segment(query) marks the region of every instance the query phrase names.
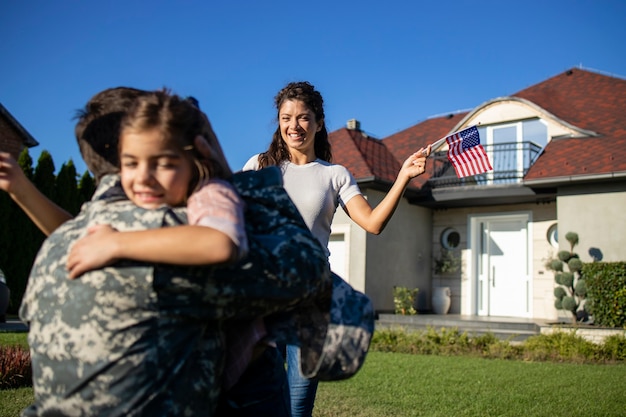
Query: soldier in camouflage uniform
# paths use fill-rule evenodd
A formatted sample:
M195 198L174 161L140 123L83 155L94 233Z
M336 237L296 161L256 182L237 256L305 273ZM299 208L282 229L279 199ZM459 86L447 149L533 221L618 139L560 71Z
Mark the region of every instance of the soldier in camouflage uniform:
M268 321L268 331L275 340L303 345L302 368L304 373L325 380L346 378L356 372L363 362L373 330L373 311L367 297L354 291L334 274L333 315L330 314L330 280L325 256L283 190L279 172L266 171L259 173L236 174L232 180L248 206L246 216L251 256L230 268L188 268L127 262L87 274L78 281L68 281L64 266L68 247L92 224L107 223L121 231L176 225L185 222L184 209L142 210L126 200L114 177L104 177L94 198L75 219L62 226L43 245L33 268L20 314L31 327L30 336L36 401L22 415L212 415L217 395L223 355L221 329L226 319L246 320L275 312ZM336 312L346 312L350 310L352 322ZM340 291L349 298L335 297Z
M249 226L250 256L229 268L193 268L125 261L110 267L86 273L78 280L68 280L65 265L69 246L91 225L107 223L121 231L179 225L185 222L184 209L167 209L147 210L136 207L126 199L114 176L104 177L92 201L86 205L78 216L58 228L44 243L35 261L20 311L20 317L30 325L29 342L32 354L35 403L24 412L23 416L40 415L212 415L219 391L223 352L221 328L225 319L248 319L301 306L302 310L327 310L329 299L330 277L324 251L310 234L281 186L279 172L269 170L258 175L243 175L232 180L253 212L256 226ZM324 325L319 329L310 329L318 340L326 337ZM275 331L273 337L281 337L281 331Z

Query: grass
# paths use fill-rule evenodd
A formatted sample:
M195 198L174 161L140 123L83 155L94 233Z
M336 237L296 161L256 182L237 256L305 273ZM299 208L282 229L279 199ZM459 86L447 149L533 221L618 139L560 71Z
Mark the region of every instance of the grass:
M626 365L603 365L516 361L458 356L441 356L375 352L370 352L364 366L356 376L346 381L320 383L313 417L336 417L341 416L366 417L383 416L472 417L505 416L518 417L556 417L623 416L626 409L626 396L623 391Z
M26 349L29 349L27 338L28 333L24 332L0 332L0 345L5 346L20 346Z
M616 364L564 363L545 361L492 359L466 355L432 355L370 351L363 367L357 375L345 381L320 383L313 417L341 417L345 416L364 417L386 416L401 417L417 416L438 417L508 417L554 417L623 416L626 409L626 396L623 389L626 376L626 363L620 362ZM15 417L34 400L32 387L0 391L0 417ZM26 343L26 333L0 333L0 345ZM449 338L451 334L441 333ZM389 337L382 332L381 337Z
M30 387L26 388L21 388L4 390L0 390L0 417L18 417L23 409L30 405L34 400L33 388Z

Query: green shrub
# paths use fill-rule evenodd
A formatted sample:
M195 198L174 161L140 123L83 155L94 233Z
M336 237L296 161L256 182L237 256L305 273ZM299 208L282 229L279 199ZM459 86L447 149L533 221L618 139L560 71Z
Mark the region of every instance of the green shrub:
M546 265L547 268L551 270L556 271L558 272L563 271L563 262L557 259L556 259L549 261Z
M418 290L418 288L410 289L406 287L393 287L393 295L395 311L395 314L408 315L413 315L418 314L414 307Z
M587 293L586 281L583 279L581 279L576 283L575 288L575 294L581 296L581 297L585 297Z
M458 253L454 251L445 249L441 249L440 255L438 258L434 258L434 269L435 273L439 274L450 273L454 273L458 271L461 267L461 259Z
M612 335L605 338L601 348L602 354L604 358L610 361L622 361L626 360L626 336L622 335Z
M559 284L564 286L567 287L571 287L573 286L574 278L574 274L570 272L564 272L560 274L560 280Z
M601 262L595 262L593 263L584 265L582 271L586 278L587 296L591 301L591 308L593 312L594 322L599 325L610 327L622 327L626 328L626 262L605 263Z
M573 232L567 232L565 236L566 240L570 243L571 247L573 247L579 243L579 237L577 233Z
M556 286L558 287L555 287L553 292L556 299L557 299L560 301L563 297L567 295L567 294L564 288L560 286Z
M562 309L565 310L569 311L573 311L577 308L577 303L574 297L569 296L565 296L561 301L562 301Z
M571 257L572 256L570 252L568 251L559 251L557 255L559 259L563 262L567 262Z
M574 247L578 242L578 235L573 232L568 232L565 237L570 244L570 251L559 251L556 258L546 262L546 267L554 272L554 279L557 286L563 290L555 289L554 293L555 297L554 307L558 310L564 310L569 312L572 318L572 322L583 321L588 321L589 317L585 308L586 301L586 288L583 281L585 275L581 272L583 265L578 256L574 251ZM563 271L563 263L567 263L569 271Z
M430 328L417 331L407 331L403 329L392 329L376 330L372 339L370 350L375 351L399 353L434 355L467 355L487 358L534 361L546 361L578 363L611 363L622 362L626 360L626 337L622 335L608 337L603 344L596 344L587 340L580 336L574 331L558 331L552 334L542 334L530 337L522 343L512 343L508 340L500 340L492 333L472 336L455 328L444 328L438 329Z
M551 334L543 334L529 337L524 343L524 348L523 357L525 360L548 361L563 361L580 363L591 362L595 362L598 358L598 345L595 344L575 334L575 331L558 331Z
M582 268L583 262L578 258L573 257L575 258L572 258L567 262L569 270L573 272L579 272Z

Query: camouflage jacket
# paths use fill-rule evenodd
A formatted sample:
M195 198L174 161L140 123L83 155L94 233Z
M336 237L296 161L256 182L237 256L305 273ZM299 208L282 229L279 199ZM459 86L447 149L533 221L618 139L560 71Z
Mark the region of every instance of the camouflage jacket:
M45 240L35 260L20 310L20 318L30 326L28 339L31 351L35 403L23 411L23 416L48 415L86 416L181 416L212 415L219 392L223 355L222 327L230 320L248 320L257 316L277 315L276 323L298 323L295 327L277 325L271 333L279 340L297 340L301 343L323 347L327 336L332 283L325 252L308 230L283 188L279 170L269 169L264 171L236 174L232 181L246 202L246 225L250 246L249 257L230 267L184 267L161 264L154 265L126 260L109 267L87 273L77 280L68 280L65 266L69 247L93 224L107 223L121 231L178 225L187 221L183 209L144 210L127 201L114 176L104 178L91 202L85 204L77 217L64 224ZM312 367L323 355L318 351L302 359Z

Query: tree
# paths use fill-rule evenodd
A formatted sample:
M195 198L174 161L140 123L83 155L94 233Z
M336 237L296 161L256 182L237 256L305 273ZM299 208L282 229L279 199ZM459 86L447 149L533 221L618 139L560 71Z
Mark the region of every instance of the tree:
M2 266L8 285L11 290L11 302L9 308L10 313L18 310L31 267L38 249L43 239L43 235L17 205L9 198L10 209L8 211L8 223L5 229L4 238L8 240L7 245L3 247L3 251L10 257ZM32 166L32 160L26 147L20 154L17 161L27 178L33 180L35 176Z
M11 302L8 312L13 314L17 312L26 287L32 265L45 236L12 200L6 193L0 193L0 231L0 268L5 273L7 284L11 290ZM54 176L55 166L51 156L48 151L42 151L35 169L33 169L33 161L29 154L28 149L24 149L19 156L17 162L27 177L49 198L72 214L77 214L83 202L90 199L95 189L95 182L87 170L80 179L80 187L76 183L77 173L74 165L71 160L61 166L58 176Z
M94 179L89 173L88 171L85 171L83 175L80 179L78 186L78 190L80 197L81 201L84 202L89 201L95 192L96 186Z
M57 201L56 197L56 189L55 166L52 157L49 152L44 150L41 153L34 172L33 182L41 192L53 201Z
M56 178L56 194L57 198L56 203L74 216L79 212L82 203L78 188L77 187L77 173L72 160L70 160L62 165Z
M559 251L556 259L549 260L545 267L555 272L555 281L557 285L554 290L555 302L555 308L561 310L567 311L571 313L573 322L582 321L588 321L589 315L585 308L585 301L587 293L586 283L581 272L583 264L578 255L574 251L574 247L578 244L579 238L577 233L569 232L565 236L566 240L570 243L570 251ZM566 264L568 271L563 270Z

